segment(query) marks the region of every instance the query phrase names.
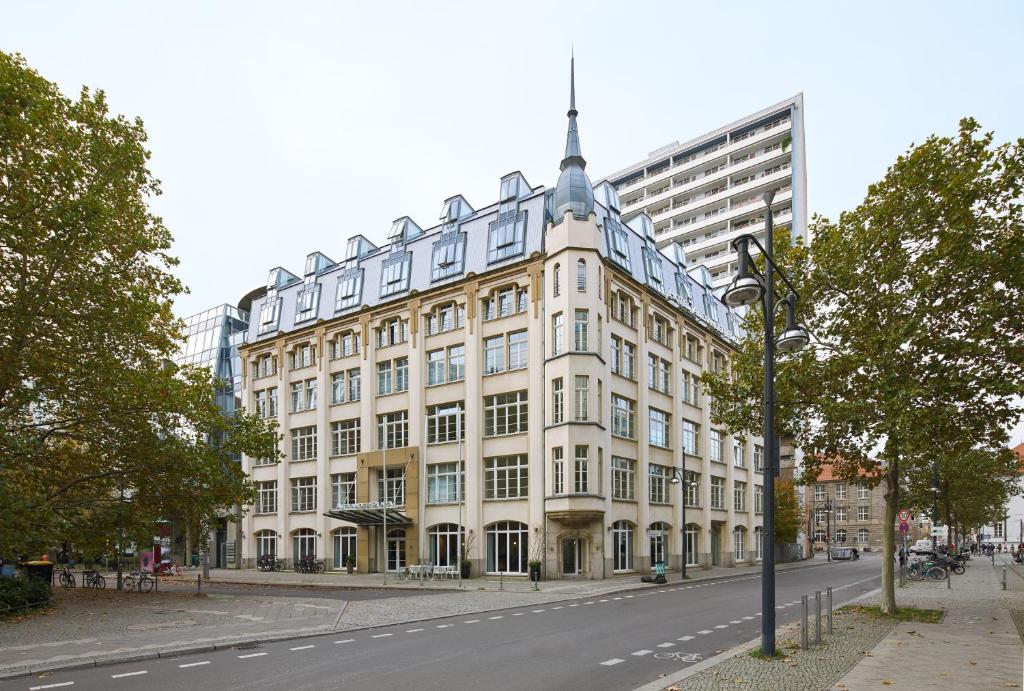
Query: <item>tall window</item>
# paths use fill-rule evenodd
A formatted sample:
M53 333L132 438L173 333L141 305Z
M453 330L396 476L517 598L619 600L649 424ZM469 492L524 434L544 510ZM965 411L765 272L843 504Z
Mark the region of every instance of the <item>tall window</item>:
M427 352L427 385L430 386L444 383L446 379L446 374L445 351L442 349Z
M528 496L528 470L527 457L524 453L520 455L504 456L484 459L485 483L485 499L501 499L524 498Z
M291 487L292 511L296 512L315 511L317 507L317 477L304 477L291 479Z
M574 334L574 350L578 352L584 352L588 350L588 325L589 319L588 314L588 310L582 309L575 310Z
M316 532L312 529L305 529L296 530L292 535L293 543L293 559L297 560L316 556Z
M553 495L564 495L564 460L562 447L555 447L552 449L553 489Z
M397 468L387 467L385 476L384 468L379 469L377 475L377 487L378 497L381 501L390 502L398 506L403 506L405 503L405 473L404 469L400 467Z
M426 423L427 427L427 444L453 443L459 441L460 431L464 436L464 407L462 401L428 406Z
M672 472L669 468L659 465L651 464L649 468L649 501L652 503L669 503L669 485Z
M623 340L623 352L622 375L632 380L636 380L636 346L629 342Z
M588 398L589 376L577 375L575 377L574 405L575 417L575 421L586 421L588 418Z
M745 467L745 460L744 445L742 441L734 440L733 449L733 454L734 466L739 467Z
M693 471L685 471L686 481L685 496L686 506L700 507L700 474Z
M835 534L835 542L839 544L845 544L847 540L847 531L844 529L838 529Z
M662 563L667 565L667 537L669 533L669 525L663 522L651 523L649 530L650 540L650 556L652 564Z
M842 483L837 483L835 486L835 498L838 500L847 500L847 486Z
M347 567L349 557L356 558L356 552L357 532L354 527L342 527L333 532L334 551L333 564L333 568L338 569Z
M649 408L649 444L664 448L668 448L670 444L670 415L663 411L653 408Z
M692 455L698 454L699 425L689 420L683 420L682 429L683 427L683 444L684 450L687 454Z
M391 361L386 361L377 363L378 387L378 395L381 396L393 393L393 386L392 365Z
M709 429L709 453L711 461L724 462L724 446L722 436L720 430Z
M847 507L835 507L835 522L846 522L847 518Z
M527 572L529 532L526 525L518 522L510 521L502 521L491 525L486 528L486 554L487 562L486 569L488 573L497 574L522 574Z
M815 484L813 496L814 501L824 501L827 495L826 486L823 484Z
M292 460L298 461L315 459L317 454L317 440L316 425L297 428L291 430Z
M618 436L631 439L635 439L635 405L633 401L617 395L611 395L612 403L612 434Z
M464 474L461 470L458 462L450 462L427 465L427 480L428 504L457 503L464 494Z
M564 410L564 402L563 379L560 377L554 379L552 383L552 406L553 424L558 424L563 422Z
M428 530L428 538L430 561L437 566L457 566L460 552L459 545L460 541L464 541L464 530L455 524L447 523L433 526Z
M700 531L699 526L692 524L688 524L685 531L686 547L686 561L688 566L696 566L699 562L699 535Z
M759 526L754 528L755 551L755 557L758 561L763 559L763 550L764 546L763 541L764 534L763 527Z
M465 379L465 349L464 345L451 346L447 349L448 357L448 381L451 382L461 381Z
M725 478L713 476L711 478L711 509L725 509L725 504L724 498L725 496Z
M560 264L556 263L553 269L553 296L558 297L560 294Z
M564 350L564 316L559 313L552 316L552 356L560 355Z
M526 390L513 392L484 397L484 436L496 436L528 432L528 394Z
M331 404L339 404L344 402L345 398L345 373L343 372L331 373Z
M618 337L613 335L610 340L611 344L610 349L610 366L613 374L621 374L622 368L622 354L621 356L622 340Z
M744 561L745 557L745 529L741 526L737 526L734 530L733 536L734 546L734 558L736 562Z
M589 492L589 446L585 445L576 445L575 449L574 472L574 492L578 494L583 494Z
M265 556L270 557L275 557L277 553L277 535L274 531L266 530L255 532L257 559L261 558Z
M612 486L612 495L614 499L624 499L631 500L635 498L635 461L619 457L612 456L611 460Z
M612 527L613 547L613 570L619 572L633 570L633 528L628 522L621 520L614 523Z
M484 343L485 367L484 374L492 374L505 371L505 345L503 336L496 336L485 339Z
M291 383L291 398L292 412L301 412L305 410L311 410L316 408L317 400L317 379L309 379L309 380Z
M519 331L508 334L508 370L514 370L528 367L528 352L527 331Z
M354 454L360 452L360 418L350 419L331 423L331 455L336 456Z
M695 406L699 406L699 379L698 375L683 371L682 377L681 392L683 401Z
M860 544L867 544L869 541L869 530L865 528L858 529L857 538L857 542Z
M577 288L578 292L586 292L586 263L584 259L579 259L577 263Z
M865 485L858 485L857 492L857 498L860 500L867 500L870 495L870 489Z
M862 505L857 507L857 521L866 521L870 519L870 506Z
M746 482L738 481L734 481L734 510L737 512L746 512Z
M764 472L764 447L760 445L754 444L753 458L754 468L755 472Z
M277 513L277 480L272 481L260 482L256 483L257 494L256 513L261 514Z
M343 506L356 503L356 475L353 471L348 473L339 473L331 475L332 485L332 508L337 509Z
M762 514L764 506L764 491L763 486L754 484L754 510L756 514Z
M403 410L392 413L378 415L378 449L386 449L402 448L408 445L408 412Z

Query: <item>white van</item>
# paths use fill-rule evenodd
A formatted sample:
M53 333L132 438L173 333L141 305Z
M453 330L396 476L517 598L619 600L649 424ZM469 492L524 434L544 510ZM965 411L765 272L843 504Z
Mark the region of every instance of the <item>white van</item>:
M919 539L907 550L911 553L928 552L934 552L932 539Z

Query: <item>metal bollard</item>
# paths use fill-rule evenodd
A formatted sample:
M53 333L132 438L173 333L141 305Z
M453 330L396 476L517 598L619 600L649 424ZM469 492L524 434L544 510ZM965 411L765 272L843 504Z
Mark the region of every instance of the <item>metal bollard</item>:
M1004 565L1004 567L1002 567L1002 590L1006 590L1007 582L1007 569Z
M951 578L952 574L949 566L945 566L946 571L946 575L947 589L951 589Z
M808 601L808 597L806 594L801 596L801 648L805 650L809 648L809 637L808 626L809 620Z
M833 599L832 588L830 585L827 589L827 626L826 633L832 634L833 630Z
M821 591L815 591L815 605L816 609L815 616L815 643L819 645L822 641L821 636L821 622L822 606Z
M202 574L197 574L197 594L201 593Z

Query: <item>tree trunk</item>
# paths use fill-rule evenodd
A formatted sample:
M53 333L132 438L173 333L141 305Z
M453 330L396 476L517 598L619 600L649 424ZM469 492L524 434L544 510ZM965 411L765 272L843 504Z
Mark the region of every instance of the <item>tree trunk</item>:
M191 522L188 516L185 517L185 526L186 530L185 537L185 549L184 564L187 568L192 565L191 559L192 551Z
M885 485L885 502L883 528L881 589L882 596L881 607L882 614L891 615L896 611L894 573L895 541L895 524L898 510L899 494L899 475L898 460L894 457L890 457L889 464L884 477Z

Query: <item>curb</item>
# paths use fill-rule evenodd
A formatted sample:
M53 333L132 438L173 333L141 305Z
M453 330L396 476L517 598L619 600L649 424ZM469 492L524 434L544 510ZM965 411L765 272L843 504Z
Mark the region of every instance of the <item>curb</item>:
M0 669L0 681L27 677L46 672L53 672L112 665L151 659L170 658L194 653L214 651L332 634L371 630L472 614L517 609L523 605L487 608L464 613L406 619L382 624L345 629L337 629L339 616L334 627L305 631L297 630L264 636L242 636L235 639L226 639L215 642L206 641L147 650L138 649L119 655L115 652L101 653L90 659L44 662L19 668L15 666ZM564 597L553 599L550 603L597 597L617 593L651 589L685 582L673 581L665 584L641 583L625 584L620 588L597 594L592 593L580 595L568 594ZM745 650L748 644L744 644L694 665L681 672L680 680L686 677ZM747 577L755 574L725 574L704 578L688 579L685 583L703 583ZM635 691L659 691L673 682L666 676ZM812 565L792 567L783 571L795 571L820 565ZM536 591L505 591L511 594L527 594ZM354 587L351 589L376 589L371 587ZM333 586L304 586L309 587L337 587ZM481 592L455 590L454 592ZM224 583L244 583L234 581ZM556 596L561 593L551 593Z

